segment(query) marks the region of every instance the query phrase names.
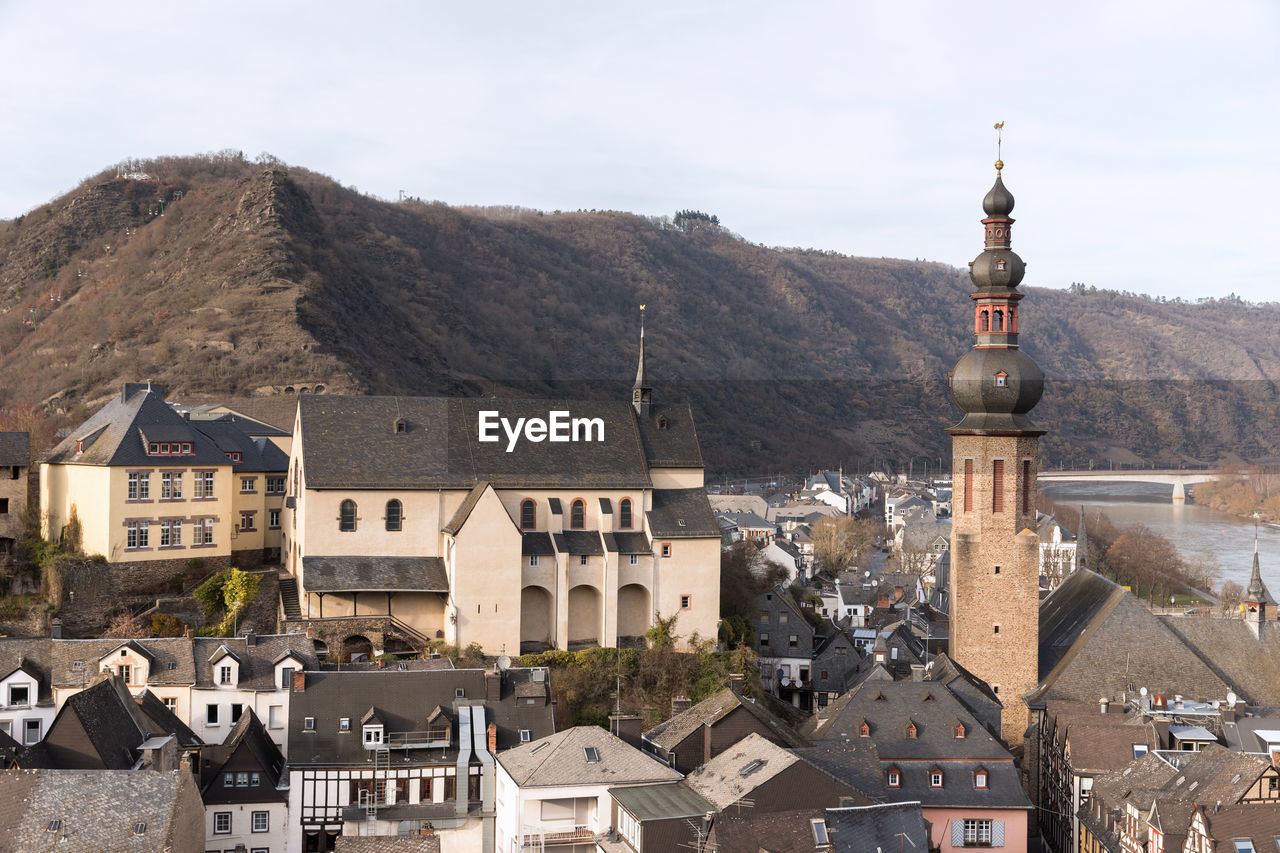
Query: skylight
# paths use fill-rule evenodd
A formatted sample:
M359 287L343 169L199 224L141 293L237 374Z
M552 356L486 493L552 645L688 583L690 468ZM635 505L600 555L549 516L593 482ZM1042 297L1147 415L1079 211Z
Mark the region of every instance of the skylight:
M589 764L599 763L601 759L598 749L592 745L588 747L584 747L584 751L586 762Z
M829 837L826 825L824 819L811 819L811 827L813 832L814 840L816 845L825 845L829 844Z

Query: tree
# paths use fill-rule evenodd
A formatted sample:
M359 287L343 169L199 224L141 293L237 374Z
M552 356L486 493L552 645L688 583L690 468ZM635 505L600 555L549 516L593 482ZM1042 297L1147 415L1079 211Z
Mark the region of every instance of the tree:
M932 552L918 546L905 543L890 557L889 564L893 571L904 573L922 578L932 574L936 565L936 558Z
M1234 614L1242 600L1245 590L1240 584L1232 581L1228 581L1222 585L1219 595L1220 604L1224 613L1229 615Z
M855 519L847 517L832 516L820 520L811 526L811 535L814 545L815 560L821 569L836 574L857 564L859 559L869 554L874 546L880 525L869 519Z

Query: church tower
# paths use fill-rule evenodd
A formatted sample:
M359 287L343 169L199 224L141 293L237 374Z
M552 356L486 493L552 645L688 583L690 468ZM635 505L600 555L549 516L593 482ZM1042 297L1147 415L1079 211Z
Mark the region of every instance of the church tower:
M647 383L644 344L644 317L645 305L641 304L640 308L641 316L639 354L638 368L632 391L632 405L638 415L646 418L650 413L652 394L652 388Z
M993 686L1003 704L1002 736L1011 746L1022 742L1030 717L1022 697L1038 685L1039 599L1039 552L1035 505L1039 437L1045 433L1027 418L1042 395L1043 375L1037 364L1018 347L1020 290L1026 264L1011 249L1013 196L1002 183L1002 160L996 160L996 181L984 199L985 250L971 264L974 346L957 363L951 375L951 394L965 417L947 431L953 437L953 524L951 562L950 657Z
M1268 621L1268 608L1274 609L1276 604L1261 578L1258 548L1258 514L1255 512L1255 545L1250 583L1242 599L1243 617L1254 636L1260 639L1264 623Z

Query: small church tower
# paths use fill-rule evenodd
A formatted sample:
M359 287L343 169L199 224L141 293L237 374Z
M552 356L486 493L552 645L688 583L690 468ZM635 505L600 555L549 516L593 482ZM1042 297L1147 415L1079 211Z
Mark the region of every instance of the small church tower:
M947 431L953 438L953 523L951 561L950 652L953 659L990 684L1003 702L1002 736L1011 746L1022 742L1030 715L1022 697L1038 685L1039 603L1039 544L1035 503L1039 437L1045 433L1027 418L1043 392L1043 374L1035 362L1018 348L1019 306L1024 294L1017 290L1026 270L1023 260L1010 249L1014 199L1001 180L1002 161L996 160L997 180L984 199L985 250L971 263L974 347L958 361L951 375L951 394L965 417Z
M644 342L644 317L645 305L641 304L640 308L641 316L639 354L638 368L633 388L632 404L638 416L645 417L649 415L651 406L652 388L647 384Z
M1244 619L1255 637L1261 637L1263 623L1267 621L1268 608L1274 610L1276 603L1261 579L1258 549L1257 515L1255 512L1255 545L1250 583L1242 600Z

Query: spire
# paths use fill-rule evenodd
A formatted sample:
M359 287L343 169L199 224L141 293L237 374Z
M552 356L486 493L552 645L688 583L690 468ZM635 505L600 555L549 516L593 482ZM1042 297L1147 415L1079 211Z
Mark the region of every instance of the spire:
M1275 603L1261 578L1258 545L1258 533L1259 515L1254 512L1255 528L1255 539L1251 578L1246 593L1246 602L1259 604L1259 613L1262 613L1262 606Z
M1076 570L1087 569L1089 560L1085 508L1083 503L1080 508L1080 516L1078 528L1076 551Z
M646 371L644 341L644 313L646 305L640 304L640 337L638 367L633 390L633 407L638 415L648 416L650 410L652 389L646 382Z

